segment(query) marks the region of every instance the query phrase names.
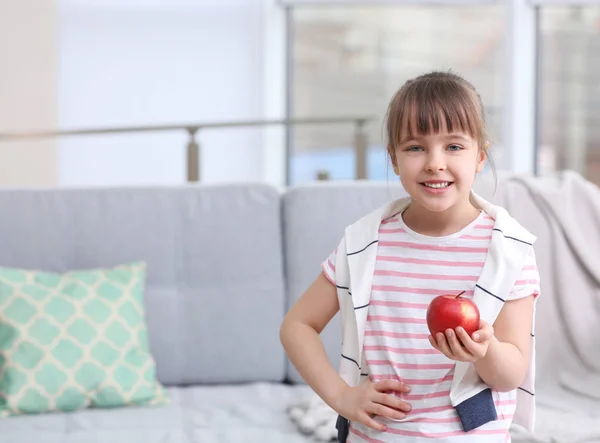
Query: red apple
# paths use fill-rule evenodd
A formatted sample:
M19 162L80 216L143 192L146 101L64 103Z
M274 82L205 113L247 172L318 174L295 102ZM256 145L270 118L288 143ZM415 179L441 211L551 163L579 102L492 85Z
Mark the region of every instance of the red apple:
M435 297L431 302L428 307L426 315L427 324L430 332L435 339L437 332L444 332L448 329L455 329L460 326L471 336L475 331L479 329L480 321L480 314L477 305L470 299L460 297L465 291L457 295L446 294Z

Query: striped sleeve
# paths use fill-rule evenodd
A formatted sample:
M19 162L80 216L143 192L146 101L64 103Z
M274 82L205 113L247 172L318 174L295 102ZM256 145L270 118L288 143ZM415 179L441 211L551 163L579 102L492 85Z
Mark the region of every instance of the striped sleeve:
M507 300L514 300L526 297L531 295L538 296L540 293L540 280L534 249L531 247L522 270L509 295Z
M321 265L322 270L326 278L334 285L336 285L335 268L335 264L337 251L337 247L327 258Z

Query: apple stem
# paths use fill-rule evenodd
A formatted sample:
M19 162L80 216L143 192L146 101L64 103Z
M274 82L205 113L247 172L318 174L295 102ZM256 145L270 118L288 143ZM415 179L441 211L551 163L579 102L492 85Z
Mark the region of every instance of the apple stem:
M463 290L463 291L456 296L455 299L458 299L461 295L465 293L466 291Z

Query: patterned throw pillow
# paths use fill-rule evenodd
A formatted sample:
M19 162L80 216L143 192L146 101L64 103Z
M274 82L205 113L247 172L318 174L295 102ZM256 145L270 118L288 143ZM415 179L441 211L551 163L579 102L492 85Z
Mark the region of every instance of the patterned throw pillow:
M140 262L110 268L67 272L62 274L0 267L0 417L21 414L76 410L91 407L99 408L132 405L151 405L164 404L167 400L165 390L155 378L155 362L149 351L144 313L143 296L146 271L146 263Z

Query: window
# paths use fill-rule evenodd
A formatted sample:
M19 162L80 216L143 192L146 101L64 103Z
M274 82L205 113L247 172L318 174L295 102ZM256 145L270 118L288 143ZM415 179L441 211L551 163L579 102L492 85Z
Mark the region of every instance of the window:
M393 173L385 153L383 120L389 101L394 93L407 79L431 70L452 70L466 77L478 89L487 108L488 125L494 142L500 145L502 100L504 92L503 81L505 10L503 5L487 5L479 6L348 6L297 6L292 9L291 44L291 117L365 116L374 118L365 128L368 141L367 174L369 179L392 179ZM355 177L354 128L351 121L346 124L302 126L292 126L290 148L290 180L292 184L315 179L321 171L333 179L351 179Z
M600 6L579 7L575 6L558 6L556 7L541 7L539 13L540 43L539 97L538 116L539 126L537 163L539 174L547 174L556 170L573 169L600 186L600 78L598 73L600 66Z

